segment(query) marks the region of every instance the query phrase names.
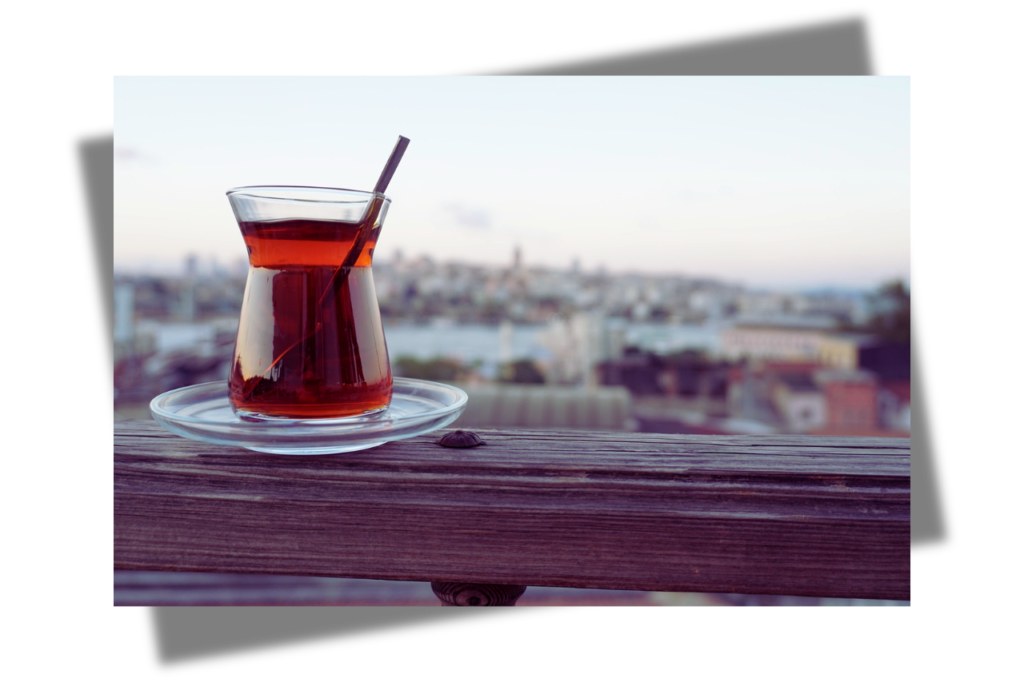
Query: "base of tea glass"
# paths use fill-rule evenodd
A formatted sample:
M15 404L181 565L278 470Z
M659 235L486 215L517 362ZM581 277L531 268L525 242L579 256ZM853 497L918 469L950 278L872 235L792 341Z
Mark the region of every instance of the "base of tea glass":
M291 455L324 455L357 451L428 433L449 425L464 411L469 398L463 390L440 383L395 377L391 404L387 409L371 414L334 419L287 419L283 418L244 420L234 413L230 404L227 382L213 382L173 390L154 398L150 405L153 418L170 432L197 441L236 446L263 453Z
M302 418L297 418L248 412L240 412L235 409L235 415L244 423L275 423L281 425L293 425L297 424L308 425L312 423L325 426L330 425L363 424L368 420L383 416L390 406L360 414L342 417ZM339 448L335 446L324 448L304 448L300 449L290 448L285 449L245 446L250 450L271 454L289 454L312 455L337 454L367 449L381 445L388 441L381 441L367 444L357 444Z
M246 411L234 410L236 415L241 421L258 423L265 422L294 423L299 422L305 423L310 422L340 424L361 422L367 418L379 417L385 414L389 408L390 404L384 407L354 415L335 417L304 417L300 418Z

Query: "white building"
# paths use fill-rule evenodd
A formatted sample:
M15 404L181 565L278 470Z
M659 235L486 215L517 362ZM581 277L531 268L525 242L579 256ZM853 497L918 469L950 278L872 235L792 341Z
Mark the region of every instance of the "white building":
M621 357L625 338L621 331L610 329L603 315L592 313L576 313L567 319L559 317L552 321L541 334L541 342L553 353L548 368L548 380L553 383L592 385L596 383L592 371L595 365L605 360Z
M782 377L775 386L772 395L774 405L789 430L797 432L806 432L825 427L827 423L827 400L823 392L807 377Z
M720 352L724 358L735 361L740 358L791 361L818 361L822 354L822 349L835 323L830 319L802 318L787 318L779 316L774 318L741 320L733 326L722 330Z

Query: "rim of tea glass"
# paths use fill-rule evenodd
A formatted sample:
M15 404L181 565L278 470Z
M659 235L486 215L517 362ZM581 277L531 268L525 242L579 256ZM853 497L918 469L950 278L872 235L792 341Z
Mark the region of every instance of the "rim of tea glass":
M243 186L232 188L226 192L226 196L239 195L274 201L322 203L336 203L340 204L357 203L366 199L344 201L339 199L272 196L265 191L278 190L314 190L324 192L342 192L370 197L379 196L389 203L391 199L384 194L379 192L341 188L314 186L288 185L256 185L252 186ZM262 192L258 190L266 190Z

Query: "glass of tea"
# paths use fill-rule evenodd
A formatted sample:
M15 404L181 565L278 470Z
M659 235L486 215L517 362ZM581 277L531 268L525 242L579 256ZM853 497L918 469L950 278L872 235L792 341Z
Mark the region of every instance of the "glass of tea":
M392 399L392 375L371 270L372 255L391 200L381 193L316 187L258 186L232 189L227 194L248 251L249 269L229 380L230 405L243 420L316 419L356 418L384 411Z

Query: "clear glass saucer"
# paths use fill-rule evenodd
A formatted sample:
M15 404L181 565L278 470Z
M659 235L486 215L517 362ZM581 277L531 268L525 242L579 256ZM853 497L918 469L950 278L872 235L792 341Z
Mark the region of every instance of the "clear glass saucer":
M353 418L257 421L243 421L234 414L229 403L227 382L205 383L173 390L160 395L151 401L150 408L154 419L170 432L198 441L243 447L257 452L291 455L319 455L349 452L375 447L384 443L424 434L447 426L463 412L468 400L465 392L457 388L434 382L395 377L392 401L388 409L376 414Z

